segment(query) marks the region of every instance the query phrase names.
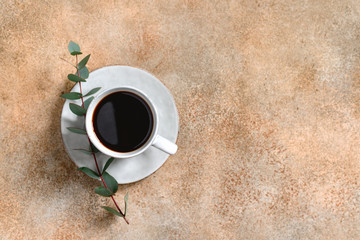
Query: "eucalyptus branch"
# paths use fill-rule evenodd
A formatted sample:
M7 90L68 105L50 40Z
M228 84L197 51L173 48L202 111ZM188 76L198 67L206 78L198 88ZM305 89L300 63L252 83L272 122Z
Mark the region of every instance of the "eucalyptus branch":
M100 170L96 156L96 153L99 152L91 142L85 130L73 127L69 127L68 130L74 133L87 135L87 137L89 144L89 150L83 149L73 149L78 150L87 154L91 154L96 166L96 172L86 167L82 167L77 169L95 179L101 180L103 186L95 188L95 193L105 197L111 197L116 209L104 206L102 208L118 216L123 217L126 223L129 224L128 220L126 219L128 194L126 194L124 198L125 206L125 210L123 213L118 205L113 195L118 191L118 184L115 178L110 175L106 170L114 160L111 156L107 161L102 171ZM76 115L85 117L87 108L94 98L93 96L84 101L84 97L87 97L97 92L100 88L95 88L91 90L85 95L83 95L81 83L86 81L89 75L89 72L86 65L90 57L90 54L85 57L78 63L78 55L82 54L79 45L71 41L70 41L68 48L71 55L75 55L76 61L76 65L73 65L64 59L63 60L69 63L76 68L76 75L72 74L68 74L68 80L79 83L80 92L72 92L64 94L61 97L72 100L81 100L81 106L73 103L69 103L70 110Z

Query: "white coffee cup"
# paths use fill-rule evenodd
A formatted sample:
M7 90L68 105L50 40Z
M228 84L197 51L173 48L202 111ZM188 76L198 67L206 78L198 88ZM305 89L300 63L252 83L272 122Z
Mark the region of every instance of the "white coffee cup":
M158 118L158 114L155 107L149 98L141 91L133 87L127 86L109 89L108 89L98 94L92 101L88 107L86 115L85 124L86 130L89 138L93 145L101 152L109 156L116 158L128 158L136 156L146 151L149 147L153 146L169 154L174 154L177 150L178 146L162 136L158 135ZM93 118L94 113L97 106L105 97L116 92L129 92L134 94L138 96L147 103L150 109L153 117L153 126L152 131L149 138L143 145L136 149L132 151L128 152L118 152L111 149L102 144L102 143L97 136L94 129Z

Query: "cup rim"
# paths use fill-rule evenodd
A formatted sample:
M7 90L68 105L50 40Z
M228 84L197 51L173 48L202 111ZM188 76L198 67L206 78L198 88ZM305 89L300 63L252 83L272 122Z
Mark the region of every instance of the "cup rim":
M142 153L152 145L154 141L158 131L158 116L155 107L149 97L144 93L140 90L131 86L121 86L123 87L118 87L104 90L97 95L91 102L88 107L85 118L85 125L86 131L91 142L99 151L109 156L117 158L128 158L136 156ZM95 110L97 106L104 98L113 93L118 92L122 92L120 91L125 91L133 93L137 95L143 99L149 106L152 113L153 119L153 129L151 134L147 141L141 147L129 152L118 152L110 149L102 144L98 138L94 130L93 123L93 115Z

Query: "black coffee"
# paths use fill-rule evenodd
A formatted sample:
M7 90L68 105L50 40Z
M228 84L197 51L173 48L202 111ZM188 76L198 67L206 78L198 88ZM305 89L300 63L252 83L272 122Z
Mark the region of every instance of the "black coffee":
M120 91L111 94L102 99L98 104L95 109L93 117L93 124L95 133L102 144L113 151L122 152L128 152L136 150L146 143L150 136L153 129L153 116L150 108L146 102L140 97L133 93L124 91Z

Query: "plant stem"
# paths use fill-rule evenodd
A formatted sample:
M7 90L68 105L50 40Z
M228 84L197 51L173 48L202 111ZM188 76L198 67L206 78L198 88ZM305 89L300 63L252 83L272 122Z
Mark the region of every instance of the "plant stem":
M61 57L60 58L60 59L68 63L74 67L77 68L77 67L65 59Z
M102 174L98 165L98 163L89 137L87 136L91 150L93 158L94 159L98 174L99 175L104 186L104 187L108 189L108 188L102 176ZM125 216L118 205L113 196L111 196L111 198L113 201L116 207L119 212L123 217L126 223L129 224L129 223ZM77 66L78 66L78 57L76 54L76 64L77 74L80 78L79 70ZM78 84L79 83L80 92L82 95L82 90L81 83L79 80ZM84 108L85 108L84 105L83 96L81 96L82 106ZM87 114L84 114L84 118L85 116Z
M82 106L84 109L84 103L82 95L82 92L81 81L79 81L79 85L81 96ZM76 54L76 64L77 74L79 78L80 76L80 75L78 67L78 57Z
M103 178L97 162L95 154L93 150L93 148L90 142L89 136L88 139L91 149L92 153L96 166L98 173L105 188L108 188ZM120 213L123 217L126 223L129 224L129 223L125 216L119 207L113 196L111 196L112 199L116 207Z

